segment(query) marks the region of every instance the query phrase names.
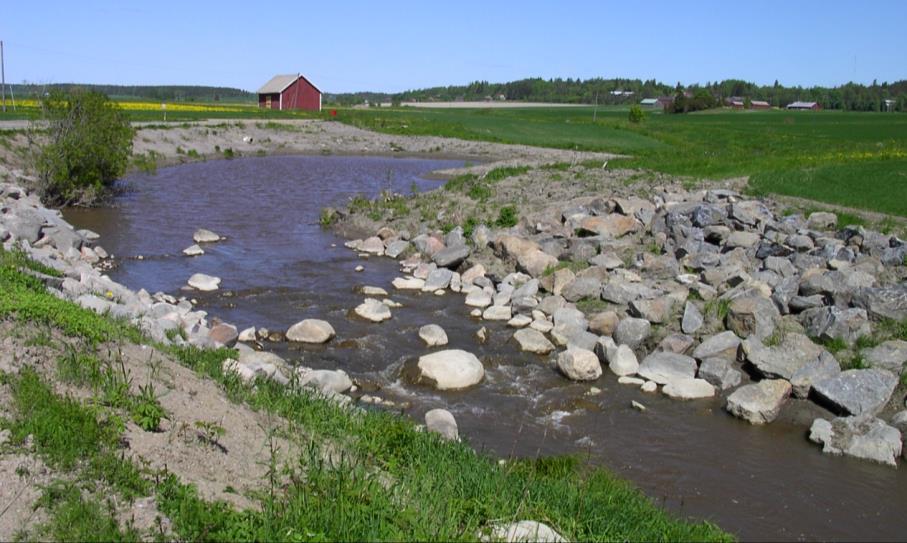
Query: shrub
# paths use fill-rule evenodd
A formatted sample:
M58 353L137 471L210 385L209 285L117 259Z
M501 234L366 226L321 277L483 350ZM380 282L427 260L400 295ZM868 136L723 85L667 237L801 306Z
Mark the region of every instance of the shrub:
M71 93L54 91L42 100L42 109L47 125L48 140L40 149L36 157L36 167L46 198L57 204L91 204L104 195L106 189L125 172L131 152L134 132L125 114L103 94L92 91L75 91Z
M628 118L631 123L638 124L643 120L645 116L645 112L638 105L634 105L630 108Z
M518 221L518 217L516 209L514 206L505 206L500 209L498 217L495 224L499 227L506 228L512 227L516 225Z

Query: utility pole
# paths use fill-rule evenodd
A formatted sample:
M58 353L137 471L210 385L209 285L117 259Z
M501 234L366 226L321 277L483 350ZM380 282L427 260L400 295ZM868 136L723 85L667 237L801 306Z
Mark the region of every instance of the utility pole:
M3 43L0 39L0 95L2 95L2 110L5 114L6 110L5 89L5 67L3 53Z
M593 123L597 122L596 121L597 114L598 96L598 92L595 93L595 98L594 103L595 105L593 113Z

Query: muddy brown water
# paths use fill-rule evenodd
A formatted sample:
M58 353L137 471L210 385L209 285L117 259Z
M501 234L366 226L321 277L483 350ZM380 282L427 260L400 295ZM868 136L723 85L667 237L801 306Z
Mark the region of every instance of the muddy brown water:
M766 427L753 427L723 412L723 399L680 403L621 384L608 372L595 384L603 393L586 397L590 384L573 384L556 374L550 359L520 352L509 339L512 331L502 324L480 322L470 318L461 296L393 292L389 282L399 274L397 262L384 258L361 259L317 223L322 206L340 206L356 193L371 196L388 187L398 192L433 189L442 183L424 178L429 171L462 165L461 161L371 157L282 156L218 161L161 169L155 176L137 175L122 181L128 190L109 208L66 211L66 218L76 226L99 232L102 245L121 261L111 277L135 289L160 290L178 295L192 272L208 273L222 277L222 291L208 295L194 294L202 309L239 327L256 326L282 331L303 318L318 317L333 323L338 337L325 347L300 348L270 343L269 348L294 362L313 367L346 369L353 377L379 385L378 397L413 402L407 414L419 422L427 409L444 406L455 414L462 435L474 446L502 456L577 453L633 481L656 502L684 517L708 520L746 540L903 540L907 535L907 472L851 459L824 455L805 438L812 417L829 414L807 403L788 405L781 419ZM449 347L473 351L486 364L487 378L480 386L464 392L443 393L401 382L399 375L403 363L428 351L417 336L418 327L428 323L440 324L450 337ZM403 307L393 310L392 320L379 324L366 323L349 315L363 297L354 290L361 285L384 286ZM210 228L229 239L205 247L206 254L192 259L181 255L197 227ZM474 335L483 324L491 333L490 341L480 346ZM649 408L643 413L629 407L633 399Z

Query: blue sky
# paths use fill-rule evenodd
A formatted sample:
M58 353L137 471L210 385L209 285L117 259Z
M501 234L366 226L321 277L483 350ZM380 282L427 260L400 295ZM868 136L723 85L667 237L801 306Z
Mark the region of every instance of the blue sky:
M499 82L528 77L626 77L688 83L737 78L758 82L805 86L907 79L907 0L855 2L797 0L745 2L691 0L659 1L540 1L374 2L345 1L209 2L205 1L157 2L101 1L49 2L10 1L0 11L0 37L6 44L6 81L142 84L194 84L228 86L254 90L276 73L302 72L326 92L369 90L394 92L408 89L484 80Z

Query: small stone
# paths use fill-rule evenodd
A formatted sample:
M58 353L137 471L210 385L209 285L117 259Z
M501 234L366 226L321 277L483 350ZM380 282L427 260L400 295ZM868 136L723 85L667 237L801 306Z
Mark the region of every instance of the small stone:
M354 271L359 272L365 271L364 270L364 266L360 265L357 265L354 269Z
M193 240L197 243L211 243L220 241L223 238L219 235L210 230L204 229L203 228L195 231L193 235Z
M631 407L641 412L642 412L646 411L646 407L641 403L635 400L631 400Z
M653 393L657 391L657 383L653 381L646 381L641 387L641 391L649 393Z
M424 417L426 428L429 432L435 433L447 440L454 441L458 440L458 429L456 421L454 417L448 410L442 409L432 409L426 413Z
M204 250L197 244L193 244L182 251L183 254L187 256L199 256L204 254Z
M621 384L634 385L638 387L643 385L646 381L640 378L628 376L620 376L618 379L618 383Z
M364 302L355 308L355 314L367 320L374 322L380 322L391 318L391 312L389 308L380 301L372 298L367 298Z

